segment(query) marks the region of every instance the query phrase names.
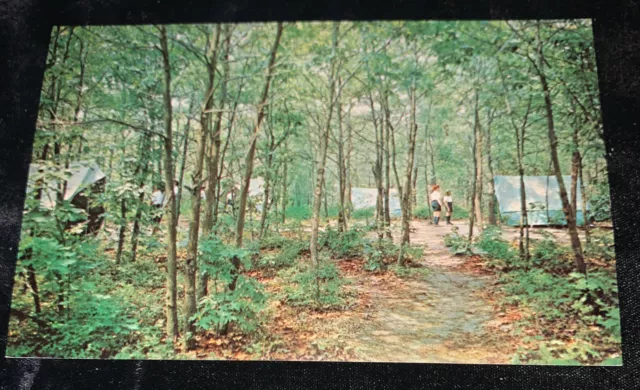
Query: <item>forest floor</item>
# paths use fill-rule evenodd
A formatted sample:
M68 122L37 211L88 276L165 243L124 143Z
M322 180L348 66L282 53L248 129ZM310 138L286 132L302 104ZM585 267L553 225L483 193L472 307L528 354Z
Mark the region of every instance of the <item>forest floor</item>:
M345 287L352 303L340 311L319 311L290 307L277 299L270 300L267 325L267 338L262 340L243 340L242 336L220 339L212 333L200 338L200 347L193 357L210 359L214 356L227 359L328 360L395 362L467 363L508 364L519 343L511 334L512 323L520 318L519 313L501 313L490 292L494 277L485 271L476 257L453 256L445 246L444 237L453 227L444 225L437 227L416 219L412 224L411 241L413 246L421 246L425 249L423 259L415 264L424 272L408 277L400 277L393 272L371 273L363 270L364 259L356 258L337 261L337 265L347 283ZM257 278L275 298L283 287L282 281L269 272L251 271L251 275ZM464 231L465 224L454 220L457 227ZM252 343L252 349L239 348L246 343Z

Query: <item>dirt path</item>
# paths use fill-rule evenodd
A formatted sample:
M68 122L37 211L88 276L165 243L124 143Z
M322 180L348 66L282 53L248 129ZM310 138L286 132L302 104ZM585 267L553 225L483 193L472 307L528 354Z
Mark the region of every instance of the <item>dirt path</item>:
M508 363L512 355L507 336L489 326L494 320L493 306L479 295L490 280L486 277L454 270L465 261L464 257L452 256L444 244L444 236L452 230L450 226L435 227L424 221L415 221L411 224L414 231L411 236L412 245L425 245L422 263L430 271L424 279L404 281L399 288L389 288L382 283L364 283L360 280L354 280L356 288L367 289L371 299L371 304L364 315L367 320L364 325L354 330L350 338L360 360L369 361L398 362L481 363L497 364ZM464 232L466 226L457 224Z

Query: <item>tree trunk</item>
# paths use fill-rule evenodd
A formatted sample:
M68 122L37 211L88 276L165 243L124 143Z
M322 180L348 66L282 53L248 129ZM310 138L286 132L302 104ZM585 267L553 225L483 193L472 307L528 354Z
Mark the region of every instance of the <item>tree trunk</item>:
M227 24L225 27L225 39L223 57L224 76L221 85L221 97L214 127L208 134L210 141L210 150L207 163L208 183L206 189L206 200L205 211L202 229L202 235L204 239L208 239L216 222L217 216L216 210L219 201L218 192L218 185L221 139L220 134L221 130L223 110L226 102L227 86L229 75L229 56L231 33L231 25ZM213 52L209 60L208 71L211 82L209 86L212 93L205 105L205 110L209 111L213 108L214 102L213 92L215 75L217 66L217 59L218 47L221 31L220 25L217 25L216 36ZM208 291L208 274L204 273L200 273L197 289L197 298L199 299L207 295ZM212 113L207 113L207 123L210 123Z
M281 217L282 219L282 223L285 224L286 220L286 209L288 204L287 191L287 175L288 165L287 158L288 160L287 152L288 148L288 144L285 140L285 154L286 158L285 158L283 170L282 189L281 197L282 199L282 213Z
M471 188L470 201L471 205L469 215L469 229L468 238L469 246L472 242L474 224L477 214L475 211L477 207L476 205L477 197L478 165L480 161L478 161L478 128L479 126L478 121L479 119L477 114L478 94L476 90L475 95L475 111L473 131L473 140L472 144L474 173L471 177L472 183Z
M37 281L36 277L35 270L30 264L27 268L27 280L31 293L34 303L34 310L37 315L41 312L41 307L40 298Z
M334 22L333 26L330 73L329 78L329 103L326 121L320 137L319 154L319 160L316 165L316 181L313 200L310 246L311 260L316 269L316 275L320 265L318 249L318 237L320 212L322 197L322 188L324 180L328 142L332 117L334 109L336 74L336 55L338 43L339 22ZM319 300L319 276L316 276L316 300Z
M346 192L346 165L344 149L344 136L342 118L342 108L340 98L340 96L338 96L336 107L338 122L338 167L339 189L339 203L338 226L338 232L345 232L347 229L347 210L345 198ZM338 77L338 84L341 84L341 79Z
M544 94L545 108L547 122L548 136L550 147L551 158L559 188L560 195L563 206L563 212L567 221L576 268L580 273L586 273L586 263L585 263L581 245L578 234L574 211L570 202L562 175L557 149L558 140L556 136L551 98L551 94L544 71L545 60L542 48L542 42L539 36L539 21L538 24L537 48L538 52L538 63L536 68Z
M486 146L487 164L489 172L489 197L490 195L488 206L489 211L488 216L488 224L493 226L497 225L496 201L495 188L494 177L494 173L492 160L492 156L491 129L491 125L493 118L493 114L489 112L489 117L487 125L487 139Z
M184 176L186 165L186 161L188 150L189 139L190 125L190 118L187 118L187 124L185 130L183 149L181 159L181 163L179 172L178 185L178 190L176 196L176 223L179 221L182 196L184 186L183 184Z
M273 155L275 147L274 138L271 127L270 129L270 137L269 154L267 157L266 169L264 189L263 196L262 209L260 223L260 228L259 237L261 240L264 235L267 223L267 219L269 210L269 199L271 195L271 180L273 164Z
M134 219L134 223L132 231L131 244L131 261L135 263L137 256L138 239L140 230L140 225L142 217L142 211L145 193L143 191L148 170L148 150L150 142L150 134L144 133L139 154L140 158L140 163L136 169L136 172L140 174L138 187L140 192L138 196L138 202Z
M388 194L383 187L383 172L384 136L382 126L384 120L380 120L381 126L378 126L378 120L375 109L373 95L369 91L369 100L375 136L375 140L376 160L372 167L372 172L376 185L377 192L375 214L376 228L378 235L378 242L380 244L384 236L386 218L385 213L388 206Z
M127 225L126 214L127 209L126 208L126 202L125 197L121 198L120 206L121 218L118 239L118 245L115 259L115 263L119 265L121 262L121 258L123 251L125 239L125 234Z
M384 147L385 169L385 179L384 202L385 234L388 239L392 241L391 229L390 206L390 195L391 177L390 173L391 169L390 134L390 112L385 109L385 116L386 120L381 120L381 127L384 137L384 141L381 141Z
M207 50L208 85L205 94L205 101L200 116L200 125L195 164L192 176L193 180L192 187L191 220L190 218L185 271L185 298L184 341L185 350L192 350L195 346L194 334L195 330L194 322L191 318L195 315L197 299L196 295L198 243L200 226L200 214L202 201L201 188L204 182L203 175L205 152L207 141L211 130L210 128L211 112L213 105L215 86L215 74L218 48L220 37L220 24L216 28L214 43ZM207 195L215 189L207 188ZM211 170L208 175L213 176Z
M249 186L253 170L254 158L257 140L261 125L265 115L264 110L273 74L277 52L283 29L283 23L279 22L277 26L276 38L271 51L265 84L260 102L258 106L258 114L256 123L253 130L248 152L245 161L245 171L241 193L235 235L235 242L237 247L242 247L247 202Z
M405 180L401 202L402 212L402 240L401 245L409 245L410 243L411 202L412 192L412 177L414 161L417 130L416 113L416 93L415 80L411 87L409 96L410 98L410 122L408 142L409 144L407 163L405 170ZM399 256L398 264L402 265L403 261L401 256Z
M584 182L583 175L583 169L582 160L581 158L579 169L579 175L581 195L582 201L582 207L584 224L586 243L589 244L590 242L590 234L589 219L589 215L587 207L588 201L588 196L585 190L586 186Z
M478 98L478 91L476 91L475 104L475 117L476 129L474 130L476 139L474 143L475 145L475 172L476 178L475 180L477 188L475 190L474 209L475 215L475 221L479 232L482 232L483 228L482 202L483 186L483 175L482 170L483 162L482 153L483 135L479 117Z
M175 198L173 195L173 159L172 155L173 149L172 120L171 91L171 67L167 39L166 27L161 25L157 27L160 31L160 41L163 60L164 80L163 102L164 114L164 126L165 134L164 139L165 193L168 197L168 216L167 220L168 238L167 268L166 329L168 337L175 341L178 336L177 301L177 282L176 278L177 274L176 259L176 221Z

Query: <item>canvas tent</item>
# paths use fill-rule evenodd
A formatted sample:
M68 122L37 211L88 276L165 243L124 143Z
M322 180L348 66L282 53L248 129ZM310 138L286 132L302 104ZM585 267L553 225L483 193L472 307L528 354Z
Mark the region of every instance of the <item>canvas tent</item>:
M555 176L525 176L524 180L528 220L530 226L556 225L566 225L566 220L564 214L557 180ZM520 182L520 176L496 176L494 179L496 195L502 220L509 226L519 226L521 215ZM584 225L584 218L581 205L582 201L579 182L578 180L577 193L577 224L580 226ZM566 175L563 179L570 199L571 199L571 176Z
M63 199L72 201L81 191L94 185L107 177L94 162L82 161L69 163L69 168L70 176L67 176L67 186ZM41 205L45 208L53 208L57 200L56 191L58 184L56 179L47 180L47 188L45 188L41 197ZM43 166L36 164L31 164L29 170L29 175L28 190L31 191L36 184L33 179Z
M351 199L354 209L356 210L368 208L376 208L377 188L359 188L355 187L351 189ZM390 189L389 198L389 203L390 215L394 217L399 217L401 214L400 200L396 189Z

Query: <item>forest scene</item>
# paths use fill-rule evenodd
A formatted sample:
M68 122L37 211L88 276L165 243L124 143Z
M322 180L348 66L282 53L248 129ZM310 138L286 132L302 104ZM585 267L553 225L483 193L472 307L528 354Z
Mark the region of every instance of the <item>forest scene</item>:
M27 187L9 323L7 356L112 359L206 359L582 365L621 365L622 361L614 244L595 52L590 20L492 21L283 22L235 24L54 27L50 37Z

